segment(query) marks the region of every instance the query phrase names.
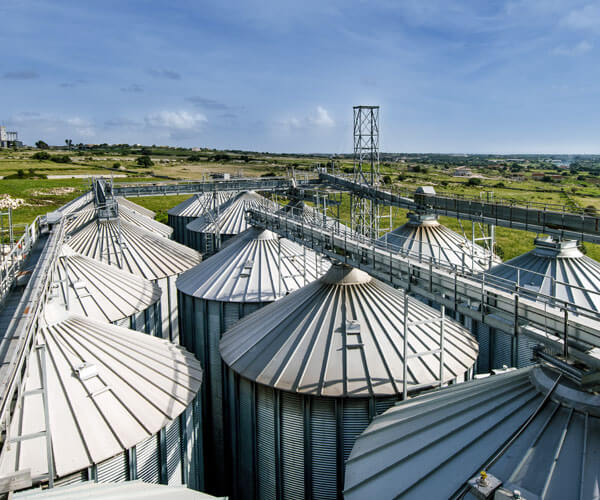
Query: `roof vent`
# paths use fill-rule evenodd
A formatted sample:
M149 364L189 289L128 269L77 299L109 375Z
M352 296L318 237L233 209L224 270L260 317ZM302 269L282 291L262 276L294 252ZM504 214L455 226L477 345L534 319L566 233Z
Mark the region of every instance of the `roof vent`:
M253 260L247 260L243 265L241 274L239 275L242 277L249 277L253 266L254 262Z
M346 320L346 334L360 334L360 322L356 320Z
M98 375L98 369L96 364L87 362L85 362L77 366L75 370L78 377L80 381L85 381L94 377Z

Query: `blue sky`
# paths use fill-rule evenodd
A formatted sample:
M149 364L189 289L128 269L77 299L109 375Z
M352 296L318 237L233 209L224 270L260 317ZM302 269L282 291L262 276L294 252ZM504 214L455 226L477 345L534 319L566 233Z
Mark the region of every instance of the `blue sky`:
M381 149L395 152L600 153L600 63L600 2L556 0L472 1L424 0L233 1L151 0L13 0L0 3L0 96L0 122L17 129L26 144L41 139L61 145L67 137L78 143L118 142L210 147L279 152L349 152L352 148L352 105L375 104L381 105Z

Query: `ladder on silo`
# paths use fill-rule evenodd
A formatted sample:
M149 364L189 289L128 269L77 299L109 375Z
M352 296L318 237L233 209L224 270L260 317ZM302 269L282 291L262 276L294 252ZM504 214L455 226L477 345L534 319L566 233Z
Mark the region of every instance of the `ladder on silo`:
M49 488L54 487L54 466L52 448L52 441L49 414L48 399L48 389L46 367L46 345L42 343L34 347L37 359L33 361L38 363L40 374L40 387L28 390L24 390L29 370L29 362L27 365L27 372L19 384L17 398L17 405L22 408L24 399L29 396L41 395L44 417L44 430L32 433L11 437L11 420L6 421L6 430L5 445L9 450L12 445L20 447L22 442L43 437L46 443L46 456L48 469L47 473L36 477L36 480L47 480ZM7 480L7 486L8 490L21 489L32 485L30 471L16 471L12 476L5 476L1 479ZM29 484L21 484L22 480ZM7 491L0 491L1 494Z
M411 322L408 321L408 295L405 289L402 297L404 301L403 310L403 400L406 400L408 396L408 386L407 382L408 370L408 359L419 358L428 355L434 355L439 354L439 387L443 386L444 366L445 332L444 326L446 321L445 314L445 305L441 306L440 317L434 317L423 320ZM440 343L439 348L408 354L408 336L410 328L416 326L437 324L438 322L440 326Z

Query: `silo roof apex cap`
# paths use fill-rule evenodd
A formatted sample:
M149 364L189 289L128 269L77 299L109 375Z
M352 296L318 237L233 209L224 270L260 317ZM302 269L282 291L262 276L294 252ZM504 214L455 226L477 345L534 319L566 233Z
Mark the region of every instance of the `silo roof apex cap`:
M329 270L321 279L323 283L335 285L350 285L367 283L371 281L372 277L365 272L344 264L333 264Z
M576 258L583 257L584 254L578 249L578 242L575 240L557 240L550 237L541 237L534 240L535 249L532 251L536 256L555 258Z

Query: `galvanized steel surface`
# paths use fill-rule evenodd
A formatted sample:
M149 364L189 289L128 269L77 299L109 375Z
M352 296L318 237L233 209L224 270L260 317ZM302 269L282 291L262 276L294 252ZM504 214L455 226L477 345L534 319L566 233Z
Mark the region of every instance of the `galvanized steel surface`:
M422 216L410 213L408 222L381 237L380 241L386 242L399 252L420 260L427 261L431 258L443 265L451 265L465 268L475 271L482 271L488 269L490 262L490 252L482 247L471 242L466 238L439 223L436 216ZM499 259L495 258L495 262L499 262Z
M93 219L67 236L66 244L75 251L86 256L102 261L151 280L176 275L192 267L201 261L200 255L195 251L168 239L157 235L130 223L120 220L103 220Z
M398 404L373 421L355 444L346 468L345 496L347 500L370 498L448 498L473 476L493 457L519 428L528 422L522 433L487 471L504 482L503 487L509 490L519 489L524 499L598 498L600 479L600 397L580 390L563 378L552 393L551 398L529 422L558 377L558 373L539 367L531 367L443 389Z
M38 343L46 345L46 368L48 384L48 405L56 476L63 476L98 463L130 448L158 431L182 413L200 390L202 373L199 363L194 356L164 340L115 326L75 316L65 321L43 329L39 334ZM30 366L22 403L17 409L11 424L10 435L16 437L38 432L44 430L44 414L41 395L34 391L41 387L41 375L39 363L33 362ZM45 438L41 436L5 447L0 471L5 474L30 467L33 478L48 471L45 452ZM84 363L89 363L90 377L77 376L77 370Z
M579 250L577 242L573 240L555 241L538 238L535 242L536 247L532 250L505 263L496 266L486 273L486 280L497 287L514 291L515 285L519 287L520 294L545 302L552 302L552 299L564 300L595 311L600 312L600 263L586 256Z
M129 500L133 498L157 500L208 500L217 498L207 494L192 490L184 486L174 486L151 484L140 481L130 481L119 483L98 483L90 481L80 484L51 489L34 489L14 493L12 499L17 500L78 500L84 498L88 500Z
M262 205L272 205L272 202L260 195L252 191L240 193L215 210L211 210L199 218L187 225L187 230L199 233L217 233L227 235L238 234L251 227L246 220L246 210L251 207L256 207Z
M51 324L64 319L70 314L82 315L91 319L113 323L145 310L160 299L161 291L157 285L145 279L96 260L74 253L66 247L56 263L53 279L54 283L53 293L45 308L45 319Z
M134 211L140 214L152 219L156 216L155 212L140 205L124 197L120 196L116 196L116 199L119 205L119 208L126 208Z
M252 381L286 391L325 396L344 397L392 396L402 393L403 377L403 315L404 297L402 293L358 270L335 265L324 277L246 317L224 334L220 346L222 358L235 372ZM444 382L466 375L475 362L478 350L476 342L469 332L448 317L445 322ZM424 354L408 359L408 391L435 383L439 373L439 354ZM410 327L407 350L409 356L440 348L440 322ZM410 323L440 316L437 311L409 297L408 319Z
M199 265L182 274L177 280L177 287L180 292L193 297L222 302L266 302L273 301L297 289L314 280L328 268L328 263L311 251L288 240L279 237L270 231L251 228L230 241L222 250Z
M217 191L197 194L184 201L167 211L167 214L172 216L196 218L201 216L207 211L212 209L216 206L220 206L236 194L233 192L225 192Z

